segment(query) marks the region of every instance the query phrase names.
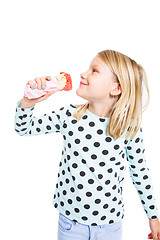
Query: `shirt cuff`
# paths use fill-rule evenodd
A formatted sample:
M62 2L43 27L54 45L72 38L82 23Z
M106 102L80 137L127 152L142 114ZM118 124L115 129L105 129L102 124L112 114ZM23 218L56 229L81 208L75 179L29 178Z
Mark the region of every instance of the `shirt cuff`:
M35 106L34 107L26 108L21 108L19 107L22 100L21 98L17 103L17 110L22 110L20 111L28 112L34 110Z

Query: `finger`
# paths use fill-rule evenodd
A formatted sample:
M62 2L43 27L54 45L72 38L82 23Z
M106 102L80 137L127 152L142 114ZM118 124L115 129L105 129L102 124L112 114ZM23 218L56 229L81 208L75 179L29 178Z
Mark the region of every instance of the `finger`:
M48 81L52 80L51 79L51 76L47 76L44 78Z
M35 85L34 82L31 80L30 79L27 83L28 86L29 84L32 89L36 86Z
M46 80L43 76L41 79L41 88L44 89L46 88Z
M40 89L41 89L41 79L37 77L37 78L34 79L34 80L37 84L37 88Z

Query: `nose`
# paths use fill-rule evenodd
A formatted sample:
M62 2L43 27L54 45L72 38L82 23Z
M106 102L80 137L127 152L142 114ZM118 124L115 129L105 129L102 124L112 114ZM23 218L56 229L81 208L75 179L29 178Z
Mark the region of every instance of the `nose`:
M86 74L85 73L81 73L80 76L83 80L84 79L86 78Z

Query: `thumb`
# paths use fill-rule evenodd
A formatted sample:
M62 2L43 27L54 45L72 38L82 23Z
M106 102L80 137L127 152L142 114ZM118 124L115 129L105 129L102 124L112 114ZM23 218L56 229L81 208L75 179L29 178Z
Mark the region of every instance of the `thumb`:
M50 91L48 92L44 95L44 99L46 99L50 96L55 93L54 91Z
M47 96L50 96L56 92L52 91L49 91L47 94Z
M53 94L53 92L47 92L46 94L39 98L39 102L46 100L47 98Z

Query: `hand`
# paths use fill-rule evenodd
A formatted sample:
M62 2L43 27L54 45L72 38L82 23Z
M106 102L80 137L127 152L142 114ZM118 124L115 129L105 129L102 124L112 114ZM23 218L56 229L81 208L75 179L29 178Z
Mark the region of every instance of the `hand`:
M149 218L149 222L150 228L152 232L149 234L148 235L148 239L152 239L155 240L160 239L160 223L158 219L159 218L153 219Z
M41 97L32 99L29 99L26 97L24 95L20 105L20 108L31 107L35 105L37 103L45 100L54 93L56 92L53 91L51 91L47 93ZM38 89L43 89L45 85L46 88L46 80L49 81L51 80L51 77L49 76L45 76L47 77L38 78L38 77L33 80L33 81L31 80L27 82L27 85L31 85L30 86L33 90L34 85L35 86L34 84L36 81Z

